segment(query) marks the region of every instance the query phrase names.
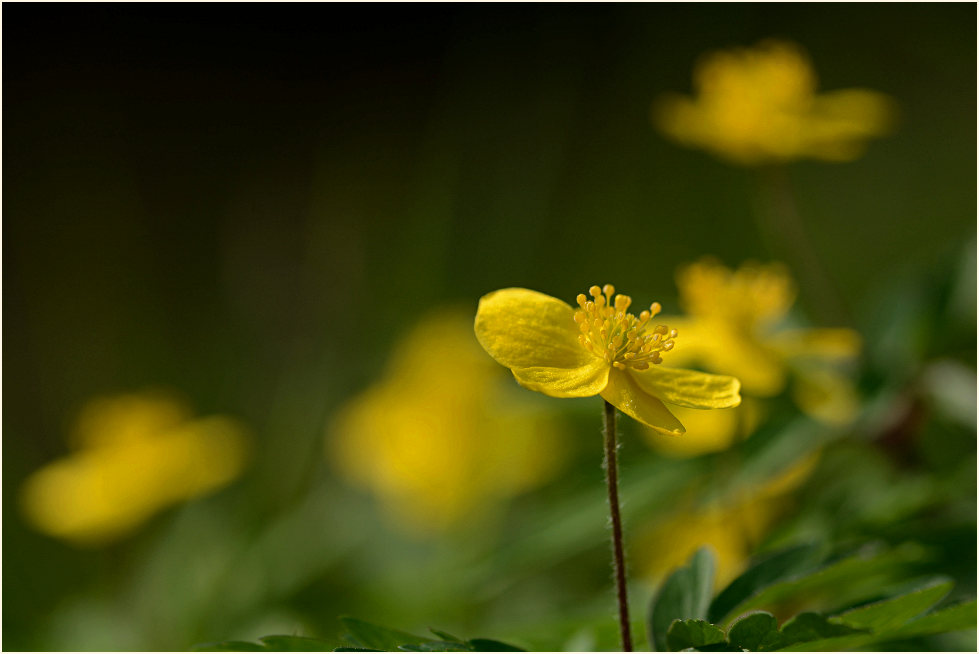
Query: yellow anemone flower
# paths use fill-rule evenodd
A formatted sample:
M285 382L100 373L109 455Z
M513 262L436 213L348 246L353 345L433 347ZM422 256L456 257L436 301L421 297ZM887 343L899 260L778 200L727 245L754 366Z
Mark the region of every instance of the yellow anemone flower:
M344 406L327 432L327 455L345 477L376 494L393 524L416 536L431 535L481 517L511 498L547 482L564 461L554 416L508 393L505 373L484 356L473 336L469 311L439 309L427 315L397 343L382 378Z
M684 333L684 348L676 353L674 360L680 365L699 364L712 371L738 376L747 394L762 397L774 396L784 390L791 372L794 377L793 393L799 406L809 413L828 422L846 422L856 410L855 393L849 378L833 369L833 365L855 359L862 340L854 330L842 328L796 329L778 327L795 300L795 286L784 266L776 263L765 265L749 262L733 271L709 257L678 269L677 281L680 303L687 313L687 318L670 318Z
M246 458L246 442L243 428L238 421L222 416L194 418L185 403L167 394L149 392L96 399L86 405L79 416L70 440L75 452L36 471L24 484L21 499L26 516L35 527L46 534L82 545L99 545L125 536L167 506L205 494L227 484L241 472Z
M816 75L806 53L797 44L769 39L754 47L709 53L700 60L694 70L695 98L672 94L661 96L654 105L654 122L664 134L683 145L705 149L726 160L743 165L776 163L805 158L839 162L854 160L862 154L868 139L884 135L891 130L896 112L893 101L886 95L865 89L848 89L818 94Z
M577 310L560 300L532 290L513 288L496 291L481 298L475 321L475 331L480 344L499 363L509 368L521 386L555 397L586 397L598 395L627 415L662 433L681 434L686 430L664 403L696 409L712 409L738 406L740 382L732 377L659 366L663 354L672 351L679 332L661 324L654 325L649 321L662 310L658 302L636 316L627 312L632 298L616 294L613 285L607 284L602 288L593 285L589 290L592 300L579 293Z

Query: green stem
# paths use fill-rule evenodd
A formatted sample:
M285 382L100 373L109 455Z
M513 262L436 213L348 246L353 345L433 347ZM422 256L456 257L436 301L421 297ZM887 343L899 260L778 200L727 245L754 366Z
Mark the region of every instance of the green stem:
M622 530L618 494L618 475L616 453L617 449L616 434L616 416L615 409L610 403L605 402L604 418L605 422L604 438L605 450L604 468L606 472L606 479L613 535L613 564L616 581L622 648L626 652L633 651L630 627Z

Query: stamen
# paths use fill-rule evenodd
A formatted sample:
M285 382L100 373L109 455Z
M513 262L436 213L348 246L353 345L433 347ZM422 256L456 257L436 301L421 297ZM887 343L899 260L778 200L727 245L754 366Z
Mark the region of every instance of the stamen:
M627 295L615 295L615 287L607 283L603 287L593 286L588 289L591 300L584 294L578 294L576 299L580 308L573 314L580 331L579 342L586 350L608 362L617 369L633 368L637 370L646 370L651 365L662 362L661 353L670 350L674 347L673 339L677 337L677 331L660 324L650 329L647 323L663 309L658 302L651 303L649 310L641 311L638 317L627 312L633 300Z

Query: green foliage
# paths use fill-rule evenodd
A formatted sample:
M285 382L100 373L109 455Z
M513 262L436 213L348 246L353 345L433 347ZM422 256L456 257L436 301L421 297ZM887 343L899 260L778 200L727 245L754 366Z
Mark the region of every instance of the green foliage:
M706 619L713 584L715 565L714 557L711 551L702 547L693 556L687 565L676 570L665 582L651 605L647 626L650 642L654 649L661 651L667 650L669 628L676 619Z
M678 651L689 648L699 648L724 642L725 638L724 630L702 619L690 619L688 620L674 620L667 631L666 640L670 651Z
M824 651L850 650L976 627L976 601L931 611L952 589L952 581L933 580L898 596L826 614L806 610L785 621L780 628L774 614L760 609L744 613L744 607L784 607L789 601L795 606L803 596L831 586L839 589L841 597L848 594L847 585L864 589L866 579L878 580L894 564L906 561L911 548L882 549L874 547L812 569L812 552L795 547L775 554L751 568L719 593L712 605L712 616L739 615L726 630L720 625L704 619L712 574L712 557L706 549L699 550L687 565L676 570L666 581L651 605L649 629L656 650L743 651ZM808 572L798 572L809 565Z
M219 652L240 651L330 651L335 647L332 643L319 639L297 636L273 635L259 638L257 643L245 641L227 641L197 645L192 650L197 651L215 651Z
M470 640L463 640L446 632L435 629L429 629L439 639L432 639L381 626L351 617L340 617L346 630L340 638L352 646L335 648L333 644L319 639L294 636L268 636L260 638L258 643L243 641L228 641L198 645L193 650L200 651L327 651L352 652L402 651L413 652L477 652L526 651L512 645L491 639L478 638Z

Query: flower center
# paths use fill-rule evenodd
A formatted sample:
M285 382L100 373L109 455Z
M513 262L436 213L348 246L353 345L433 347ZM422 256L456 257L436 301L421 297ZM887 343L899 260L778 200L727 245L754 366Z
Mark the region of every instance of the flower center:
M647 370L650 364L662 363L661 352L672 350L678 331L661 324L649 328L649 320L661 311L661 305L655 302L637 316L627 312L633 300L628 296L619 294L612 298L615 290L610 283L603 287L593 286L589 289L590 301L585 294L578 294L577 299L579 309L575 311L574 318L580 329L579 342L585 349L619 369L630 367L640 370Z

